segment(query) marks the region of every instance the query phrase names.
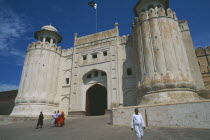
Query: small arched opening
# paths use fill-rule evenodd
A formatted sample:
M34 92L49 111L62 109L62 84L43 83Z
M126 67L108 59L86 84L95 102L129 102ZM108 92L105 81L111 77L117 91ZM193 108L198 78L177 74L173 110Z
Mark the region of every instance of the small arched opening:
M53 39L53 43L56 44L56 39Z
M50 43L50 37L46 37L46 42Z
M149 5L148 7L148 11L150 8L154 9L155 8L154 5Z
M87 90L86 95L86 115L89 116L95 116L104 115L107 108L107 89L104 87L98 84L96 84L94 85Z
M40 41L42 42L43 41L43 37L40 37Z

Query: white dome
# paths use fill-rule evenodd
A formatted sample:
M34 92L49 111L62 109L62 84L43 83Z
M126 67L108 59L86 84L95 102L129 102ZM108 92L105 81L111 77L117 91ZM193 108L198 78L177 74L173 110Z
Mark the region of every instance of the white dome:
M41 29L52 31L53 31L58 33L57 29L54 27L50 25L45 25L47 26L43 26Z

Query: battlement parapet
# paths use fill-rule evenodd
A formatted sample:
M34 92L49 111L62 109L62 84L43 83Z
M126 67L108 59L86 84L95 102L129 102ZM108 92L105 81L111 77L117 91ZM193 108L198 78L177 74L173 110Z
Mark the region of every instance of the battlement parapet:
M179 26L181 31L183 32L184 31L188 31L189 30L189 26L188 25L187 20L182 20L180 21L179 22Z
M175 12L174 12L169 8L166 10L162 9L164 8L159 8L155 7L157 8L151 8L147 11L145 12L141 12L139 18L135 19L134 24L135 26L137 23L141 23L147 20L149 20L153 18L159 18L164 17L174 19L176 21L178 21L178 19Z
M204 84L206 89L209 90L210 88L210 68L209 64L210 60L210 46L208 46L204 48L202 47L195 48L197 49L195 51L197 58L200 69L201 74L203 79Z
M137 26L135 25L137 25L141 22L140 21L139 17L135 17L133 22L132 25L132 31L134 28L135 30Z
M80 45L85 44L92 42L94 42L100 40L106 39L108 38L117 37L119 33L118 34L118 30L119 29L116 28L106 31L101 32L89 35L82 37L77 38L76 36L75 41L75 47Z
M134 24L138 24L140 21L139 17L135 17L134 20Z
M62 56L65 56L63 57L68 56L69 56L73 54L73 48L68 48L70 49L63 49L62 52Z
M197 57L202 57L203 56L210 55L210 46L208 46L204 48L200 47L198 47L195 51Z
M32 43L28 45L28 47L27 51L33 50L36 49L44 49L49 50L55 52L59 54L61 54L62 49L61 48L61 47L54 44L51 44L47 42L44 43L40 41L36 42L32 42Z
M127 43L132 40L132 36L130 35L124 35L121 37L120 37L119 41L120 39L120 44L124 44Z
M180 19L179 24L187 24L187 20L181 20Z
M207 46L205 49L207 55L210 55L210 46Z

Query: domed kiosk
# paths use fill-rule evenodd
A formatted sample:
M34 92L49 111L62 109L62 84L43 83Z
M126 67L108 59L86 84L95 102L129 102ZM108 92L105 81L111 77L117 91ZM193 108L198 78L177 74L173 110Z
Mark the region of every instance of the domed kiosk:
M58 32L58 30L54 27L51 25L47 25L45 26L44 26L39 30L35 32L34 37L38 40L42 42L47 42L51 44L54 44L52 43L56 44L61 42L62 40L62 38Z

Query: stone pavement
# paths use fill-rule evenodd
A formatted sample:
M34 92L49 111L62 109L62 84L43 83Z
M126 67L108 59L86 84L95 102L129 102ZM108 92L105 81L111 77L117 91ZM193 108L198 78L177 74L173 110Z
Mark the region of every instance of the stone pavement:
M40 129L35 129L36 125L36 121L25 122L17 124L3 125L0 126L0 140L135 140L134 134L129 127L123 126L114 126L109 124L109 116L93 116L95 117L72 118L70 119L68 118L65 123L66 123L64 127L50 127L50 120L44 120L44 128ZM183 129L161 128L146 128L144 140L210 140L210 129Z

